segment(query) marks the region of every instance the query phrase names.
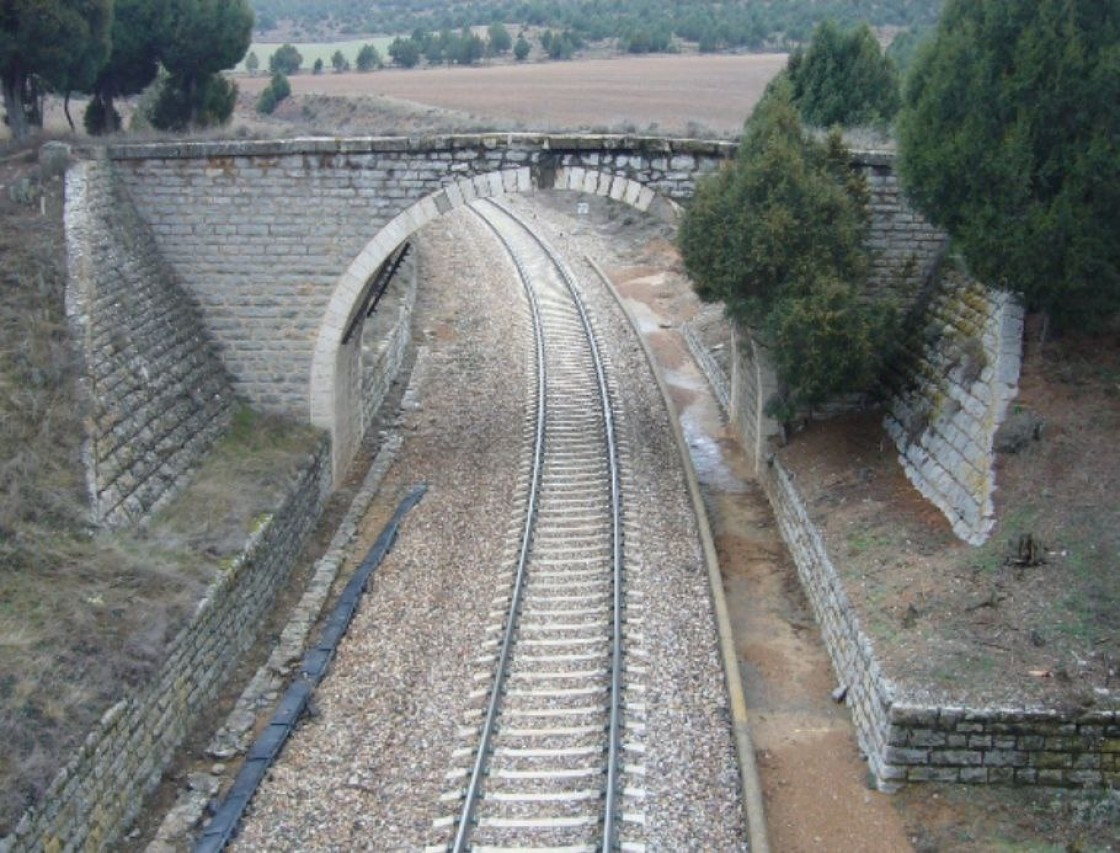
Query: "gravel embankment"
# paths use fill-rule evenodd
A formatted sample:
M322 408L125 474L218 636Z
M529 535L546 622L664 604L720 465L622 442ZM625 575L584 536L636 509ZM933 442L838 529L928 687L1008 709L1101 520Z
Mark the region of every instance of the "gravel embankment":
M471 659L478 656L492 599L504 591L525 443L528 319L520 287L489 233L470 214L459 212L422 232L419 356L399 424L405 441L354 555L359 560L377 533L388 507L414 482L428 482L429 494L406 520L396 546L380 569L315 701L317 713L297 731L252 806L234 847L241 850L414 849L448 840L431 823L448 809L440 801L467 699ZM582 282L614 378L628 458L627 547L631 581L644 601L643 646L650 651L647 676L645 839L649 849L741 849L746 846L737 775L707 581L691 509L661 400L635 339L571 240L548 230L549 213L533 206L547 238L567 255Z

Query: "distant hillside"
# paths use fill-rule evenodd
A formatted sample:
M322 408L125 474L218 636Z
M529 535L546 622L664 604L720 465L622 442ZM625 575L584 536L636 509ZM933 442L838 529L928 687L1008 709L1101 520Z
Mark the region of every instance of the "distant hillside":
M323 37L373 33L391 35L412 33L417 28L427 31L458 30L465 26L483 26L498 22L508 25L566 30L588 41L617 39L628 45L665 45L668 37L699 44L705 50L758 49L807 40L817 24L828 18L845 25L866 21L874 27L925 28L935 23L943 0L752 0L615 0L380 0L251 0L257 15L257 32L263 36L273 31Z

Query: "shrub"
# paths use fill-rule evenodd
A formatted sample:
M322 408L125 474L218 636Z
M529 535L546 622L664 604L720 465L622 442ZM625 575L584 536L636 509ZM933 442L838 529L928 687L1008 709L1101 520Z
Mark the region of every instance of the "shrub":
M261 114L272 114L278 105L291 94L290 82L283 73L275 72L269 84L261 93L256 108Z
M815 141L804 131L794 104L791 84L785 79L772 87L747 123L736 161L700 186L682 221L679 237L684 262L699 295L706 301L723 301L727 312L740 326L761 338L775 351L781 399L775 402L787 421L797 407L812 406L840 393L867 390L875 375L896 318L891 306L873 304L866 292L871 262L864 242L869 224L868 193L864 180L850 166L850 156L836 131L824 141Z

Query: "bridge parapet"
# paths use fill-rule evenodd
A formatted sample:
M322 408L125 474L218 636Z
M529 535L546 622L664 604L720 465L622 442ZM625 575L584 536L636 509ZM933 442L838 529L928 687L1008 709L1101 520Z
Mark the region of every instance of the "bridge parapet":
M360 439L343 425L356 421L345 392L360 366L360 351L343 343L344 331L353 326L366 280L399 244L428 222L480 197L555 188L605 196L673 221L701 178L736 156L736 143L626 135L494 133L465 135L174 142L112 145L96 152L107 159L155 237L161 251L199 306L240 396L265 409L306 417L333 432L336 474ZM904 206L889 154L855 154L872 187L872 237L879 287L905 294L915 291L944 239Z

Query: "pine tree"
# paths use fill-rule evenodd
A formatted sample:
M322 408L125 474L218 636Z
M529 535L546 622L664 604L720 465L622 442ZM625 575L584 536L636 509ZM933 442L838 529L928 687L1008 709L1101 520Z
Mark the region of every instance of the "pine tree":
M248 0L171 0L169 37L162 51L161 59L169 74L152 116L153 126L168 129L182 129L189 126L200 127L224 123L231 116L236 97L236 86L218 73L222 70L234 67L246 53L250 44L253 16Z
M1120 83L1120 3L1091 0L1002 0L998 4L949 0L935 34L914 60L899 121L901 169L909 195L930 220L948 229L973 274L984 281L1022 291L1031 305L1070 327L1102 320L1120 308Z
M41 116L35 114L32 93L38 82L59 91L82 90L90 86L109 52L112 20L112 0L4 0L0 5L0 82L8 124L14 138L23 139L29 135L32 124L41 124Z
M805 122L821 127L866 125L891 120L899 109L899 82L893 60L884 55L869 27L865 24L846 34L829 20L817 27L807 52L795 51L790 57L786 71L793 85L794 99Z
M788 80L779 80L771 87L747 123L736 161L700 186L680 225L679 240L685 265L702 300L723 302L730 317L774 348L782 393L771 409L775 415L789 420L798 407L811 406L839 393L866 389L876 374L894 318L891 307L872 303L865 293L871 263L864 242L869 225L868 194L865 182L850 166L850 156L835 132L824 142L814 140L804 131Z
M168 35L170 0L114 0L114 16L112 30L112 46L108 60L101 69L92 87L91 98L85 114L85 127L90 134L100 134L119 130L121 125L120 117L114 105L115 98L138 94L156 79L161 48Z

